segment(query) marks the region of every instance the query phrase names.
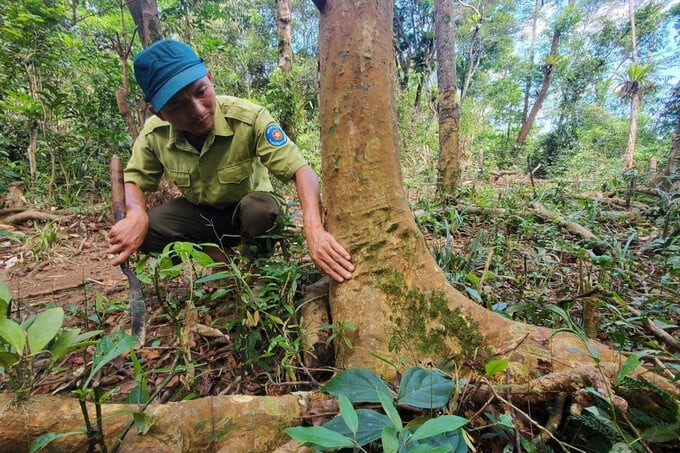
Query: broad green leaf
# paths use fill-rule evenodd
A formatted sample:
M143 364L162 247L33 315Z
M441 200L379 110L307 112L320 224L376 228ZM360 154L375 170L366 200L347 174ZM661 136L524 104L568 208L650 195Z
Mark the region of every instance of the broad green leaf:
M206 283L218 280L223 280L229 277L229 274L226 272L214 272L216 273L209 274L200 278L195 281L195 284L198 285L204 283Z
M344 394L338 395L339 407L341 415L346 424L354 436L355 437L357 432L358 426L358 417L356 412L351 402Z
M676 424L664 426L654 426L649 428L642 432L641 437L648 442L661 443L672 441L677 441L680 437L680 426L677 422Z
M393 427L398 431L401 431L402 427L402 422L401 418L392 401L389 395L381 391L378 391L377 394L380 400L383 409L392 423Z
M466 286L465 288L466 292L470 295L471 298L477 302L482 302L482 300L481 296L477 290L471 287Z
M74 431L76 432L57 433L53 432L49 432L39 436L33 440L30 444L29 449L29 453L36 453L45 448L48 444L57 439L73 435L84 435L86 434L80 431Z
M612 445L609 451L609 453L633 453L634 451L635 450L631 449L629 445L628 445L624 442L619 442Z
M52 353L51 361L54 363L67 354L71 352L88 346L96 343L96 341L89 339L102 333L104 331L98 330L85 332L80 335L80 329L76 328L72 329L66 329L59 333L56 338L50 349Z
M317 426L313 427L295 427L284 429L284 432L290 436L296 441L317 446L323 449L328 449L351 448L353 444L351 439L342 435L323 426Z
M147 434L147 433L154 423L154 422L150 416L143 412L139 411L133 413L133 420L135 429L137 433L143 435Z
M509 365L509 360L492 360L485 365L485 370L487 375L491 377L500 372L504 371Z
M427 444L420 444L413 448L408 450L408 453L449 453L455 450L449 445L443 445L435 447ZM406 450L403 451L406 452Z
M42 351L47 344L54 338L63 324L64 316L64 310L60 307L53 307L42 312L37 315L27 331L27 337L29 348L31 354L36 354Z
M354 438L358 445L363 446L380 438L382 430L385 426L391 426L391 422L387 416L373 410L367 409L357 409L358 427L356 434L354 435L341 416L337 416L322 425L347 437Z
M323 391L329 393L337 398L340 393L345 394L352 403L369 402L376 403L380 401L376 391L379 390L388 395L393 394L389 388L381 379L378 375L364 368L352 368L341 372L320 389Z
M460 429L455 431L443 433L439 435L426 438L421 440L413 441L409 440L406 445L402 448L401 453L434 452L439 452L468 453L468 447L464 438L465 432Z
M452 379L442 371L435 368L426 369L419 367L410 367L404 374L401 381L396 401L400 404L406 404L414 407L421 408L432 409L441 407L447 404L452 394L455 385Z
M438 435L446 432L450 432L458 430L463 426L468 423L468 419L462 417L450 415L443 415L429 420L417 429L409 439L409 441L415 441Z
M631 355L626 361L623 365L617 376L615 381L615 385L620 385L627 376L637 368L643 364L636 355Z
M114 331L111 335L103 337L98 344L93 355L92 365L92 369L89 376L82 387L87 387L89 383L96 373L104 366L135 345L138 341L136 337L128 335L121 331Z
M25 333L21 328L20 325L13 321L5 318L0 318L0 337L7 343L14 348L19 356L23 356L26 342Z
M397 431L393 427L387 426L383 428L381 435L381 440L383 451L383 453L397 453L399 446L399 440L397 435Z
M0 302L3 302L8 305L11 299L11 293L7 285L2 282L0 282ZM6 316L6 311L5 313L0 313L5 316Z

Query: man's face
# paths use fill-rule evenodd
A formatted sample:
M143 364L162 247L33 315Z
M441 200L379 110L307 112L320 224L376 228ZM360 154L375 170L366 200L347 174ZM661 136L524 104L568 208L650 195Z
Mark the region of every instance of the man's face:
M208 134L214 125L214 118L216 107L216 99L211 72L206 76L185 87L171 98L163 107L160 112L153 112L162 119L169 122L175 128L191 135L200 137Z

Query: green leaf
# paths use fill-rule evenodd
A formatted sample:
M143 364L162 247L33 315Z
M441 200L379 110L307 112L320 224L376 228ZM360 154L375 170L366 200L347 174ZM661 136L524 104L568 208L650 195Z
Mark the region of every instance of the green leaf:
M380 400L383 409L390 420L393 426L397 431L401 431L402 427L402 422L401 418L392 401L389 395L381 391L378 391L377 394Z
M370 409L357 409L358 424L358 428L355 434L351 431L341 416L337 416L325 423L323 426L339 433L347 437L353 438L359 446L363 446L380 438L382 430L385 426L392 426L389 418L385 415Z
M631 355L626 361L623 365L617 376L615 380L615 384L616 386L620 385L627 376L637 368L643 364L636 355Z
M323 391L329 393L337 398L340 393L345 394L352 403L369 402L376 403L380 401L377 392L379 390L391 396L392 392L386 384L381 379L378 375L364 368L352 368L341 372L320 389Z
M398 404L406 404L414 407L421 408L432 409L441 407L447 404L452 394L455 385L452 379L442 371L435 368L426 369L414 366L409 368L404 374L401 380L397 400Z
M0 297L0 317L5 318L7 318L7 314L9 306L7 302Z
M648 442L661 443L672 441L677 441L680 437L680 426L677 422L676 424L664 426L653 426L642 432L641 437Z
M351 439L342 435L323 426L317 426L313 427L295 427L284 429L284 432L297 441L306 444L311 444L323 449L329 449L350 448L354 446Z
M631 449L629 445L624 442L619 442L612 445L609 451L609 453L633 453L634 451L635 450Z
M9 304L9 303L11 299L11 292L8 287L7 285L2 282L0 282L0 301ZM6 316L6 312L4 313L0 313L4 316Z
M385 453L397 453L399 446L399 440L397 435L397 431L393 427L387 426L383 428L381 435L381 440L383 451Z
M0 351L0 364L5 370L9 370L15 363L19 361L19 355L14 353Z
M73 435L86 435L81 431L74 431L76 432L57 433L53 432L49 432L39 436L33 440L30 444L29 449L29 453L36 453L45 448L48 444L57 439Z
M439 435L430 437L421 440L411 441L410 438L400 452L404 453L415 453L420 452L424 453L439 452L468 453L468 447L464 438L465 433L460 429L452 432L443 433Z
M477 290L471 287L466 286L465 288L466 292L470 295L471 298L477 302L482 302L482 300L481 296Z
M21 328L20 325L13 321L5 318L0 318L0 337L7 343L14 348L19 356L23 356L26 342L25 333Z
M67 354L75 350L89 346L97 342L89 339L104 332L100 330L90 331L80 334L80 329L76 328L73 329L66 329L59 333L56 338L50 349L52 353L51 363L54 363Z
M121 331L114 331L111 335L103 337L99 342L93 355L92 368L89 376L82 387L86 388L89 383L96 373L104 366L132 347L137 343L137 338L133 336L128 335Z
M462 417L450 415L443 415L429 420L417 429L409 439L409 442L423 439L441 434L446 432L450 432L458 430L463 426L468 423L468 419Z
M60 307L53 307L38 314L28 329L27 336L30 353L34 355L42 351L47 344L54 338L63 324L64 316L64 310Z
M139 411L133 413L133 420L135 429L137 433L143 435L147 434L147 433L154 423L153 419L149 415L144 412Z
M343 393L338 396L339 406L340 412L343 419L355 438L358 427L358 417L356 412L351 402Z
M491 377L500 372L504 371L509 365L509 360L492 360L485 365L485 370L487 375Z

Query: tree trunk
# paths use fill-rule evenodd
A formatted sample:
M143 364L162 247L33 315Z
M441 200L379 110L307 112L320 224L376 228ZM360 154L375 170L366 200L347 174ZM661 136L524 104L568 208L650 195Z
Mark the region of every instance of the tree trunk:
M554 73L558 57L558 50L560 37L563 29L564 15L557 19L557 22L552 39L550 51L544 68L544 79L534 104L526 120L522 124L516 143L517 147L520 148L525 144L529 133L535 121L537 115L544 101L554 77ZM565 14L569 14L575 0L569 0Z
M537 22L538 17L542 4L542 0L536 0L534 11L532 17L532 24L530 44L528 59L528 70L529 72L526 77L526 80L524 96L522 118L522 123L525 123L527 119L528 109L528 104L531 90L534 62L535 42L536 38Z
M633 169L635 165L634 158L634 153L638 124L638 113L641 102L641 92L637 89L631 97L630 114L630 122L628 139L623 161L624 171Z
M364 366L391 378L397 370L414 363L437 363L446 360L482 368L489 359L505 357L510 360L514 382L524 381L536 370L557 371L589 363L579 351L585 349L580 339L571 334L511 321L474 303L453 288L428 251L409 207L402 184L397 144L394 92L394 62L392 44L392 2L388 0L364 0L351 2L327 1L321 15L320 52L320 113L325 204L328 210L328 229L351 252L356 269L353 279L342 284L332 283L330 293L331 314L335 323L353 322L356 328L346 328L342 334L353 343L351 348L343 341L336 342L336 365L340 367ZM603 362L617 362L619 356L602 345L591 343Z
M280 123L286 134L291 140L295 141L297 137L296 128L296 103L295 88L293 87L292 68L292 62L293 56L291 42L292 41L290 0L276 0L276 16L278 40L279 58L278 66L283 75L283 80L285 84L282 113L279 119Z
M157 0L130 0L127 4L139 34L144 49L154 42L163 39L161 23L159 18Z
M667 181L674 181L673 186L680 187L680 176L679 172L680 166L680 123L679 121L676 127L674 136L671 143L671 150L669 155L668 164L664 173ZM670 183L666 186L670 187Z
M451 197L459 183L461 174L460 163L459 135L460 107L457 97L457 87L454 19L455 15L454 0L435 0L435 37L437 57L437 77L439 92L438 118L439 122L439 151L437 192L440 198L445 200Z
M292 69L292 58L291 35L291 19L290 0L277 0L277 16L276 16L278 36L279 61L278 66L284 73L289 74Z
M629 134L626 148L623 160L624 171L633 169L635 164L634 159L634 153L638 124L638 113L641 102L641 98L642 94L640 88L634 84L633 91L631 97ZM632 44L631 55L633 65L637 65L637 44L636 29L634 9L634 4L633 0L629 0L628 4L629 8L629 16L631 27Z

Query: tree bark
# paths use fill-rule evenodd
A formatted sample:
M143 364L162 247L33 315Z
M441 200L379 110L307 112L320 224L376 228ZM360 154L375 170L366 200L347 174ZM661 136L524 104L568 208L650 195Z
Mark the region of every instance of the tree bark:
M293 141L297 139L296 124L296 97L294 91L292 75L292 63L293 57L291 41L292 38L290 0L276 0L276 18L278 39L279 59L278 66L283 75L283 81L285 85L285 91L281 100L284 107L279 121L287 136Z
M292 69L292 58L291 35L291 19L290 0L277 0L277 16L276 16L278 36L279 60L278 66L286 74L290 73Z
M460 108L457 97L457 89L455 39L455 9L453 0L435 0L435 37L437 57L437 77L439 92L438 119L439 123L439 151L437 192L440 198L444 200L451 198L460 181L461 174L459 136Z
M159 18L157 0L130 0L127 4L135 24L144 49L154 42L163 38L161 23Z
M510 360L514 382L523 382L534 370L556 371L584 365L584 356L576 351L585 349L580 339L571 334L511 321L474 303L453 288L428 251L410 209L402 186L397 144L394 92L394 62L392 44L392 2L387 0L346 2L329 0L321 16L321 40L320 45L321 95L320 112L324 190L328 228L351 253L356 269L353 279L342 284L331 283L330 300L332 319L337 325L350 320L357 328L343 330L343 335L353 343L351 348L343 341L336 342L336 365L340 367L362 366L371 368L384 376L393 377L396 371L414 363L440 363L445 360L481 366L492 358L506 357ZM600 354L602 362L618 362L618 355L601 344L590 343Z
M532 107L526 120L522 124L516 142L518 149L525 145L529 132L534 123L538 113L547 95L550 86L554 77L554 73L558 57L558 50L560 38L564 26L563 23L564 15L558 18L552 38L550 51L544 68L544 79L536 99ZM575 0L569 0L565 14L569 14Z

